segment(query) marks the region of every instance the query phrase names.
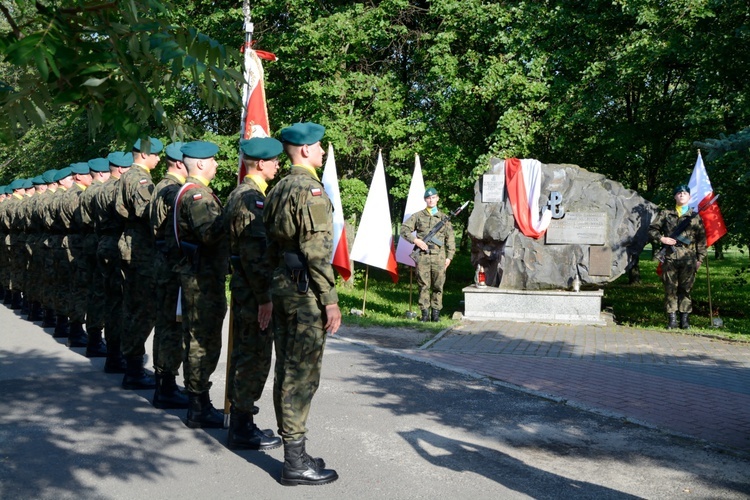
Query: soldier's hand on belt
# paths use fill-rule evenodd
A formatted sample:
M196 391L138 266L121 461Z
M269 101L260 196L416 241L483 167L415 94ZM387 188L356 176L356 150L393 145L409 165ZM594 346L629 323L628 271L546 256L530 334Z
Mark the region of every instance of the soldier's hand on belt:
M272 302L269 302L264 304L260 304L258 308L258 319L259 325L261 330L265 330L268 326L272 315L272 311L273 307Z
M428 245L422 240L418 238L415 238L414 240L414 244L419 248L424 251L427 251L428 249Z
M325 306L326 318L325 331L332 335L336 333L339 328L341 324L341 313L338 304L330 304Z

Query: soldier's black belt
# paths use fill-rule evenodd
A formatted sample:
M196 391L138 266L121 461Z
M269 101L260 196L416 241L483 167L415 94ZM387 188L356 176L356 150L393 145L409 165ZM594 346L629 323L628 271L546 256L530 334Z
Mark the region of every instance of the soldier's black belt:
M298 293L303 294L307 293L309 286L309 274L305 257L300 251L284 251L284 262L287 269L290 274L290 278L296 283Z

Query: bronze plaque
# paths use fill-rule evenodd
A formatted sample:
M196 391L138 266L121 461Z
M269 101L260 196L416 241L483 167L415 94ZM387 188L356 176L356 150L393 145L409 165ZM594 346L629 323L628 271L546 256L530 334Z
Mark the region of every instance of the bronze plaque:
M608 247L601 246L597 247L589 247L589 275L594 276L611 276L612 260L612 250Z
M546 232L546 244L569 244L592 245L604 245L606 240L607 222L607 217L606 213L596 212L567 212L562 219L553 219L550 224Z

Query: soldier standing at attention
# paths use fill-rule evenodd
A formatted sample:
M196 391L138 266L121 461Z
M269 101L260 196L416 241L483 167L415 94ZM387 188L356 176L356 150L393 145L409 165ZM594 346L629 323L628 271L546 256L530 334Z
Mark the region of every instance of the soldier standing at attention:
M335 334L342 322L333 270L329 260L333 250L332 219L332 205L316 172L323 164L324 151L320 143L325 131L323 126L308 122L295 124L282 130L281 137L286 152L292 162L291 172L271 190L266 200L263 217L269 242L269 261L274 268L272 292L274 341L276 353L274 388L274 404L279 431L284 443L284 462L280 482L284 485L315 485L331 483L339 477L334 469L326 469L322 460L310 457L305 450L306 422L313 397L319 385L326 333Z
M156 250L150 223L150 204L155 187L150 173L158 164L160 160L159 154L163 149L163 142L151 137L148 141L137 140L133 147L133 166L121 176L117 192L116 209L124 221L124 230L119 244L123 277L123 328L121 334L121 349L126 361L127 367L122 383L123 389L154 389L156 385L155 380L144 368L145 343L154 326L156 313L153 265Z
M223 223L222 205L208 186L215 176L218 165L214 157L219 151L218 146L209 142L196 141L185 144L181 149L184 163L188 172L188 178L178 194L175 204L176 237L184 256L179 266L182 291L182 316L185 350L183 361L185 384L189 399L186 426L193 428L224 428L224 416L211 403L209 391L211 387L210 377L218 364L221 348L221 334L223 322L227 310L226 291L226 276L228 272L229 250Z
M104 306L105 325L104 332L107 348L107 356L104 366L105 373L114 373L125 374L126 364L121 351L121 334L123 326L123 282L120 251L118 246L124 227L122 219L116 210L116 197L121 176L130 168L133 162L133 154L118 151L108 154L110 177L96 193L93 200L93 214L95 218L95 229L98 240L97 251L97 271L102 276L106 299Z
M451 262L455 253L455 238L451 223L447 220L439 232L427 241L423 240L433 227L448 216L436 208L439 200L438 193L434 187L430 187L425 192L424 198L427 205L425 209L414 214L402 224L400 236L416 246L421 250L417 264L417 281L419 289L419 303L422 322L439 321L440 312L442 308L442 298L447 269ZM433 311L430 317L430 307Z
M277 436L269 436L258 428L254 421L257 408L254 403L260 399L270 370L273 344L273 332L269 326L272 313L272 304L270 294L271 272L264 259L267 244L265 228L263 224L263 212L268 184L275 176L279 167L278 155L284 150L282 144L276 139L266 137L250 139L242 142L241 149L247 173L242 182L230 195L227 201L225 224L229 235L232 267L231 289L232 293L233 345L228 385L231 414L228 442L229 448L268 449L280 447L283 441Z
M184 353L182 325L176 318L180 284L180 275L175 269L182 257L174 236L174 204L177 194L187 177L187 172L180 149L184 143L176 141L165 148L167 171L165 175L156 185L150 209L150 221L156 244L157 251L154 262L154 276L156 284L156 301L157 307L154 331L153 350L156 385L152 401L153 407L165 409L188 409L188 397L177 387L176 378Z
M694 283L696 273L707 253L705 230L701 219L688 205L690 198L690 188L686 185L679 185L674 189L675 209L661 210L651 224L649 230L649 235L652 241L658 241L669 248L666 253L662 267L662 279L665 292L665 307L668 318L667 329L677 328L677 312L680 312L680 329L689 329L689 314L692 310L690 294ZM678 235L672 234L678 224L690 217L690 224Z

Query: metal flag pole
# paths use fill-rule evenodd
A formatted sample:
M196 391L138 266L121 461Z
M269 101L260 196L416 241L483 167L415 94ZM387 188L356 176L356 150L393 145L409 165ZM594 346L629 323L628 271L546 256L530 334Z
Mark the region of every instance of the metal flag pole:
M366 265L365 281L364 288L363 301L362 312L362 316L364 316L366 312L366 298L368 285L369 271L369 265Z

